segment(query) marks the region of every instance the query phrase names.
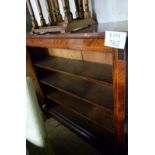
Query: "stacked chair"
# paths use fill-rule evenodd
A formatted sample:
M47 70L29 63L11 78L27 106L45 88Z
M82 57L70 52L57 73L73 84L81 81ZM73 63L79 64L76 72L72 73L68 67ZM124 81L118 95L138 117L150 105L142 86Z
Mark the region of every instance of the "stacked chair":
M38 25L38 23L36 19L32 5L30 0L27 0L27 5L29 12L31 16L32 24L32 33L42 33L55 32L59 32L63 33L75 31L75 30L87 27L96 23L92 18L91 15L89 8L89 1L87 0L74 0L74 1L76 9L75 15L76 13L76 17L77 18L73 19L73 15L70 8L69 0L60 0L62 1L54 0L45 0L47 12L48 14L48 22L47 24L43 15L43 11L42 9L43 7L41 5L40 0L35 0L39 15L40 21L40 25ZM60 11L59 2L61 2L63 7L64 17L62 15Z

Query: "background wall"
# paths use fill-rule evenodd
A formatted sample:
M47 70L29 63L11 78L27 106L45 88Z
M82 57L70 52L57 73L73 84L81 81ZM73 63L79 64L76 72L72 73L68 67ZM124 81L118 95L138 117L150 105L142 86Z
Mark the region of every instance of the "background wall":
M92 13L93 17L97 19L98 23L105 23L110 22L123 21L127 21L128 19L128 0L89 0L90 2L90 9ZM40 0L41 4L42 4L43 14L46 21L48 24L48 18L46 9L45 4L45 0ZM40 24L38 11L35 2L35 0L31 0L32 5L34 9L35 15L39 24ZM73 12L73 16L75 19L75 7L74 0L69 0L71 8L72 14ZM61 2L61 0L57 0L59 1L61 14L63 15L63 10Z
M128 0L91 0L92 4L92 8L94 15L96 15L97 20L99 23L103 23L119 21L127 21L128 19Z

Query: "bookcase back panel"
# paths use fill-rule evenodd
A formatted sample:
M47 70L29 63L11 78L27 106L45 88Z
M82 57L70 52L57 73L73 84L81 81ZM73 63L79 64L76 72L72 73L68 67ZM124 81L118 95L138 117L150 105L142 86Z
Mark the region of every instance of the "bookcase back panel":
M48 55L53 56L61 57L71 59L80 60L99 63L106 64L108 64L112 65L112 53L104 53L96 51L95 52L93 51L85 51L77 50L65 49L49 48L48 49Z

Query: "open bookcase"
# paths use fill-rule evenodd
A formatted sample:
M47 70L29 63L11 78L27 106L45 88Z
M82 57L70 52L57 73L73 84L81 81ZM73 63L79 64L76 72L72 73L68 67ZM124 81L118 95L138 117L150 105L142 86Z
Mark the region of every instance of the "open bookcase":
M77 133L97 146L101 148L104 146L112 150L116 150L120 147L122 147L125 142L125 133L124 129L125 121L125 115L126 69L126 50L120 50L107 47L102 43L104 38L97 40L98 39L78 38L64 38L34 37L29 37L27 40L27 61L30 65L33 73L33 78L38 88L38 92L44 101L40 105L43 110L48 116L52 116ZM79 49L84 52L91 50L99 52L108 53L112 54L112 64L100 63L89 61L72 59L49 55L48 48L56 48L77 50L77 44ZM72 44L70 48L68 45L70 41L75 41L76 45ZM86 45L80 45L81 41ZM88 44L90 40L91 44Z

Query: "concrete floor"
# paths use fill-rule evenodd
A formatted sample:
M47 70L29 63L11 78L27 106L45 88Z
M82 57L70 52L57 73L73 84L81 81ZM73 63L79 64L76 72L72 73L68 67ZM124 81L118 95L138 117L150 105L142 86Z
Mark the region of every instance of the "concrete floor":
M74 133L67 128L65 127L60 123L55 120L56 119L51 118L45 121L45 125L47 130L49 140L55 154L56 155L104 155L96 149L94 147L87 143L82 139Z

